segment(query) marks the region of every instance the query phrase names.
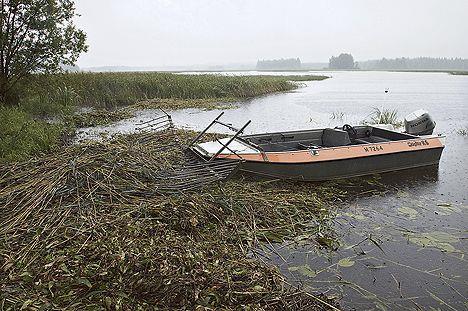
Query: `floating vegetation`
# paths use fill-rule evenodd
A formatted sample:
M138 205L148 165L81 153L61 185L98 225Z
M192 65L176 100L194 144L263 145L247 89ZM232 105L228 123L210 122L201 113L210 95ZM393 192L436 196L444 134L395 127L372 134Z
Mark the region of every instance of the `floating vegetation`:
M437 204L437 205L439 209L438 214L441 215L448 216L454 213L462 213L462 209L456 206L452 206L451 204L445 203L441 203L443 204Z
M357 220L361 220L362 221L367 220L367 217L365 215L361 214L345 212L344 214L343 212L343 215Z
M317 273L316 271L311 269L308 265L304 265L300 266L292 266L287 269L292 272L297 272L307 277L313 278L314 277L318 274Z
M412 208L408 207L401 207L399 208L398 209L398 213L405 216L409 219L411 220L416 219L419 213L418 211Z
M74 123L76 127L91 127L99 125L103 125L115 122L132 117L139 111L150 109L162 109L173 110L191 108L196 108L208 110L217 109L230 109L238 107L232 103L237 99L231 98L192 99L170 99L153 99L140 102L127 106L113 109L91 108L90 111L80 112L67 116L67 118Z
M457 243L460 239L448 233L445 232L435 231L432 232L420 233L408 233L407 235L408 241L420 246L425 247L433 247L445 252L457 252L454 246L449 243Z
M74 309L97 308L119 309L138 308L186 309L207 308L235 309L240 305L259 310L291 310L307 308L327 309L331 303L323 296L317 296L288 286L279 271L249 257L249 251L261 241L269 243L269 236L281 240L304 234L311 238L327 236L330 204L340 196L328 186L312 187L306 184L261 182L242 180L229 181L221 185L213 183L196 191L170 194L161 191L157 172L175 170L186 158L182 147L194 137L194 133L180 130L166 130L158 133L151 132L116 136L111 139L66 147L57 153L25 162L0 166L0 255L2 259L0 273L0 304L5 308L54 309L70 308Z
M347 268L348 267L352 267L355 263L355 261L354 261L349 258L343 258L339 260L337 264L338 266Z
M129 109L125 108L110 110L102 109L91 109L90 111L77 113L67 116L66 118L71 120L75 125L77 127L91 127L99 125L103 125L119 121L125 119L133 117L134 115Z

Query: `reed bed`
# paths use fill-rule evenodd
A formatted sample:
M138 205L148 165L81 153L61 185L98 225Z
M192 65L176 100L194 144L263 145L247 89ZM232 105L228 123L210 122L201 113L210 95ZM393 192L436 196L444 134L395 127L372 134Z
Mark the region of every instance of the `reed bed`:
M151 99L162 98L197 99L222 98L247 98L275 92L280 92L295 89L298 85L290 81L322 80L328 77L320 76L231 76L209 74L199 75L190 75L155 72L136 72L132 73L69 73L49 75L36 75L28 82L28 86L22 94L23 102L41 103L47 103L51 105L64 100L78 106L88 106L106 108L124 106Z
M183 146L195 135L191 131L165 130L158 133L142 133L115 137L109 140L67 147L57 153L25 162L0 166L0 305L5 309L98 309L208 309L311 310L335 308L325 297L313 295L288 286L279 272L248 254L262 241L274 242L299 235L308 236L311 242L334 236L326 227L332 217L329 207L341 194L329 188L299 184L260 182L237 179L198 190L169 195L160 192L150 174L176 167L186 159Z

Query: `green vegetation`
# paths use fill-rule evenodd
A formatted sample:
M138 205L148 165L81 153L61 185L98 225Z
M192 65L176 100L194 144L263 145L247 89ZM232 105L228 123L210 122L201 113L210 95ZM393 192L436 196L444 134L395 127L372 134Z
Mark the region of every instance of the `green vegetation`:
M70 146L40 159L0 167L0 253L4 264L1 270L0 305L7 309L103 309L118 310L159 308L164 309L199 310L213 309L238 310L240 305L247 310L321 310L329 308L329 300L289 287L278 270L265 264L253 256L259 246L296 237L317 243L318 247L327 248L327 242L335 239L329 225L333 217L332 203L345 195L326 184L312 187L308 184L283 183L277 188L276 183L233 180L219 186L213 184L207 189L170 195L158 193L158 184L153 177L178 167L184 156L183 146L194 137L194 132L168 130L160 133L141 133L116 137L112 140Z
M27 102L36 98L51 102L50 94L54 94L59 89L66 88L78 106L88 106L102 108L112 108L129 105L152 99L164 99L168 98L187 99L198 99L247 98L275 92L287 91L297 88L296 84L289 81L323 80L328 77L320 76L243 76L201 75L184 75L168 73L150 72L140 72L138 73L73 73L49 75L38 75L33 77L28 87L22 95L22 102Z
M297 82L302 81L320 81L329 78L328 76L314 75L288 75L284 76L281 76L281 77L286 79L289 81L293 81Z
M26 159L32 156L42 153L52 151L59 145L63 143L71 129L63 123L51 124L41 120L32 119L28 113L18 108L9 108L0 106L0 162Z
M25 159L30 156L52 150L55 146L60 145L62 136L67 136L73 127L79 127L100 125L131 117L136 110L154 108L172 109L193 108L213 109L236 100L276 92L292 90L299 85L291 81L321 80L327 78L323 76L234 76L208 75L185 75L151 72L149 73L69 73L49 75L34 75L20 84L20 103L18 107L3 107L0 116L0 127L5 127L0 136L0 162ZM92 107L92 111L82 112L80 108ZM54 124L45 120L54 119Z
M385 109L373 108L372 112L369 116L370 120L364 120L363 123L366 124L390 124L398 128L399 127L403 125L402 121L398 120L398 111L395 109L391 110L389 109Z
M0 22L0 102L10 106L18 104L19 99L18 94L22 89L18 85L33 73L56 72L65 66L73 66L81 53L87 51L86 35L74 25L75 9L74 1L70 0L29 0L27 1L1 1Z

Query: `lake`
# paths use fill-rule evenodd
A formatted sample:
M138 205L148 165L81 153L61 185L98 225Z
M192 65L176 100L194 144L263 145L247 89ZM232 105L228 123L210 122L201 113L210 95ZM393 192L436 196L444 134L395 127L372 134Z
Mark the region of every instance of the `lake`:
M350 193L345 200L329 213L335 215L332 228L338 244L334 249L318 247L316 243L306 238L281 244L266 245L260 251L285 274L290 282L314 292L319 292L340 298L344 309L368 310L373 309L425 310L430 307L451 310L467 309L468 285L468 266L465 254L468 247L468 137L456 133L461 129L468 129L468 76L438 73L394 72L323 72L299 73L302 74L321 74L333 77L323 81L304 82L302 87L292 92L269 95L234 104L234 108L225 110L224 121L239 126L252 119L246 133L253 133L326 127L331 127L345 123L358 124L368 118L373 108L397 109L400 117L420 108L427 109L437 123L435 132L447 135L447 146L443 153L439 168L425 168L381 175L362 179L365 186L354 187L345 183L339 185ZM200 130L219 114L221 110L201 111L196 108L170 112L176 125ZM153 119L157 111L140 112L135 118L87 131L132 132L137 122ZM234 72L221 74L260 74L256 72ZM267 74L298 74L289 72Z

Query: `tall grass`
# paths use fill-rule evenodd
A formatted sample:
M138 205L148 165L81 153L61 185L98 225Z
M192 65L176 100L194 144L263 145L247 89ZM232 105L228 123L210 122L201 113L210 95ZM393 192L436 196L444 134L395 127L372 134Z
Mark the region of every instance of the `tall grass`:
M227 76L207 74L203 75L191 75L151 72L133 73L69 73L45 75L34 75L18 87L20 99L19 107L3 107L0 103L0 162L25 159L36 154L53 150L60 142L62 133L68 134L69 123L90 123L89 120L82 120L71 114L79 107L116 108L154 99L160 99L155 103L164 103L169 110L205 104L223 98L245 98L295 89L298 85L295 81L321 80L327 78L323 76ZM43 120L55 116L65 116L65 118L55 118L59 123L51 124ZM107 114L103 110L96 113L100 120ZM115 114L106 120L120 115Z
M297 84L290 81L299 81L323 79L327 77L315 76L302 77L294 76L227 76L207 74L203 75L188 75L152 72L140 72L136 73L72 73L49 75L36 75L28 82L28 86L22 89L26 90L21 94L21 101L25 103L32 102L31 106L37 106L37 101L45 102L47 106L55 106L63 100L56 95L59 90L66 91L66 99L76 105L109 108L124 106L149 99L160 98L200 99L209 98L247 98L275 92L286 91L296 88Z
M370 122L368 123L375 124L391 124L396 127L400 127L402 126L402 122L398 119L398 111L395 109L385 109L373 108L373 110L371 114L370 115Z
M345 116L345 113L341 111L335 111L331 113L330 118L332 120L343 121Z
M50 151L58 145L65 126L61 124L52 124L39 120L35 120L26 112L17 107L8 108L0 106L0 163L18 160L23 160L39 153Z

